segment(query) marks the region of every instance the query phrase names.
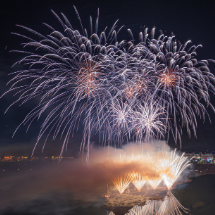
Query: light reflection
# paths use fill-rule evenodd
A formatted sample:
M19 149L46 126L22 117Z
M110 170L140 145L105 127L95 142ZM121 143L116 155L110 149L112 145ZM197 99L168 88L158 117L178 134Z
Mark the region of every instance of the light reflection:
M144 206L136 205L128 211L129 212L124 215L181 215L184 213L188 213L189 211L188 209L181 205L181 204L172 193L171 191L168 191L166 195L163 200L147 200ZM112 212L108 212L108 215L114 215L114 213Z

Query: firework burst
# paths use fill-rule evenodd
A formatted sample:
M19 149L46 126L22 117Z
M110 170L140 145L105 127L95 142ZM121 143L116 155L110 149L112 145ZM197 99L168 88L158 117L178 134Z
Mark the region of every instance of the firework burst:
M207 60L196 60L197 48L201 46L189 46L190 40L183 44L177 41L174 36L166 36L162 34L155 40L154 35L156 29L152 28L151 38L148 37L147 29L139 34L140 43L136 44L131 30L127 29L133 39L129 41L118 41L117 36L123 26L116 30L118 19L110 29L99 30L99 9L94 30L91 16L89 30L83 27L78 11L74 8L80 24L80 30L75 30L64 14L60 17L52 11L64 31L58 31L48 24L44 25L52 32L46 36L27 27L18 26L35 36L30 37L15 33L13 33L24 38L27 42L23 44L24 51L15 51L26 55L14 65L20 64L24 66L23 70L17 71L9 83L13 83L7 93L13 91L19 96L8 108L17 103L23 104L33 99L39 98L39 102L33 110L28 114L15 131L22 125L28 125L28 129L34 120L42 118L47 113L43 122L32 155L40 139L46 134L44 147L49 136L53 133L53 139L60 135L64 139L60 155L61 156L69 141L70 136L83 124L83 137L80 149L87 149L89 159L90 140L92 131L98 132L104 144L110 144L114 142L118 144L134 139L138 141L149 140L152 136L160 139L168 137L171 132L176 142L181 140L182 128L186 128L190 137L192 131L196 136L197 117L204 119L208 114L206 108L210 107L215 110L210 101L209 92L215 93L215 78L209 69Z
M144 59L146 58L154 63L153 70L154 83L157 97L161 101L159 101L166 109L168 124L167 129L171 131L177 143L177 140L181 141L182 128L185 127L190 137L192 130L196 137L197 115L205 121L205 115L208 115L206 108L210 106L214 112L214 108L210 101L210 97L209 93L210 91L214 94L215 90L214 85L215 79L214 75L210 72L208 60L202 60L198 61L196 58L197 52L197 48L202 46L201 45L195 46L189 46L190 40L182 44L175 39L175 36L166 36L162 33L156 40L154 37L155 29L152 29L151 35L152 35L151 39L148 37L147 28L144 33L140 32L140 37L141 43L134 47L135 53Z

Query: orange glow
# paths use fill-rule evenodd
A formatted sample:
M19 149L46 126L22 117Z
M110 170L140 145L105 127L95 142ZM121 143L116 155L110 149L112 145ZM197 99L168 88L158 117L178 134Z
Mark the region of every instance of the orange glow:
M120 175L116 177L114 177L113 176L112 181L116 188L119 192L121 195L124 192L129 185L133 178L131 174L126 174L124 175Z
M97 64L97 62L91 59L83 60L81 64L79 65L78 66L77 83L77 90L79 90L75 93L82 93L80 94L85 96L83 97L88 97L93 96L94 98L97 89L98 79L101 74L100 69L100 68Z
M140 173L139 172L137 173L133 173L133 178L132 182L138 191L140 192L140 191L146 182L146 180L144 176Z
M139 79L137 80L131 80L131 81L126 87L124 90L127 97L127 98L131 98L139 94L144 93L147 89L146 84L143 84L141 80Z
M173 73L171 70L168 70L164 72L161 74L160 80L164 86L169 87L174 87L176 85L177 79L176 75L174 74Z

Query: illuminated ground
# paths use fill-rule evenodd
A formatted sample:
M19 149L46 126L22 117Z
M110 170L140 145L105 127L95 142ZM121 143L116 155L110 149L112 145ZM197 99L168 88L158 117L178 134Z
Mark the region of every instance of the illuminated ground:
M143 206L147 200L162 200L167 191L167 188L161 184L156 190L154 190L148 185L147 187L146 185L142 188L140 192L136 190L136 189L131 183L128 189L122 194L119 193L116 189L112 188L108 193L106 198L106 202L103 207L104 208L109 211L113 211L116 215L119 215L127 213L129 209L130 209L136 205L138 205Z

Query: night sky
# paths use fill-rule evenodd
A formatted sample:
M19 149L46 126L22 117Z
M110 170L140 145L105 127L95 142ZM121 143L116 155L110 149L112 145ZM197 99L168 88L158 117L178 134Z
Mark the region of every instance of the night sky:
M215 15L214 11L215 5L215 1L204 1L190 0L184 1L138 0L108 0L66 0L39 1L33 0L24 0L20 1L10 0L1 0L0 5L0 30L1 39L0 42L0 92L1 96L9 87L5 85L11 77L8 74L19 69L18 67L11 69L11 67L20 57L18 53L10 53L9 50L21 49L20 43L27 41L22 38L11 34L11 32L26 33L15 25L18 24L35 29L44 35L49 33L46 27L42 25L43 22L47 23L61 31L61 26L51 12L51 9L58 13L63 12L67 17L76 29L80 29L73 7L74 4L79 12L84 26L87 26L89 22L89 16L92 15L95 22L98 6L100 9L100 29L104 29L106 25L110 26L114 23L116 19L119 19L119 25L126 25L119 35L119 38L127 38L126 28L130 28L133 31L135 38L138 39L138 32L145 26L150 29L155 26L157 34L160 29L168 35L173 32L177 39L183 42L191 39L194 44L202 44L203 48L198 48L198 59L215 59ZM35 105L36 101L32 101L22 106L14 105L5 115L4 112L9 105L15 100L11 93L0 99L0 153L13 153L19 155L30 154L39 132L41 121L34 123L28 133L25 132L27 127L22 127L12 139L13 132L26 115ZM197 151L215 150L215 114L208 110L211 116L212 124L207 120L204 124L200 121L198 125L197 133L198 139L192 138L189 140L185 131L182 137L183 150ZM57 140L53 142L50 139L44 152L45 155L58 155L62 141ZM67 154L71 154L78 150L81 139L81 131L72 139L71 137ZM210 63L211 72L215 74L215 65ZM36 154L41 154L41 144L37 149ZM215 105L215 97L211 96L212 103ZM174 145L171 139L169 144Z

